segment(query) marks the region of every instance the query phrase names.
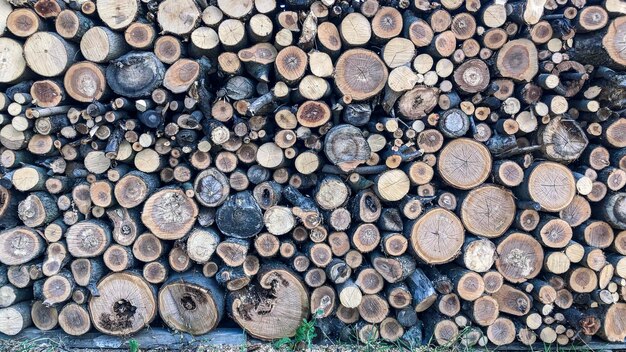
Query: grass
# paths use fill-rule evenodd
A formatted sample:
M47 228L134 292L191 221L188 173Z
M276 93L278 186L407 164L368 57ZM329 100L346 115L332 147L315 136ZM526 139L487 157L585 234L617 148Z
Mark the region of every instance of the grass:
M323 309L318 309L311 320L304 319L296 331L294 337L286 337L278 340L273 343L274 348L278 349L286 347L291 350L310 349L313 345L313 341L317 336L315 329L318 317L320 317L323 313Z
M129 348L129 352L139 352L139 343L134 339L130 339L128 342Z
M66 351L62 347L60 341L59 341L44 337L40 338L25 339L9 340L0 340L0 351L23 352L51 352Z

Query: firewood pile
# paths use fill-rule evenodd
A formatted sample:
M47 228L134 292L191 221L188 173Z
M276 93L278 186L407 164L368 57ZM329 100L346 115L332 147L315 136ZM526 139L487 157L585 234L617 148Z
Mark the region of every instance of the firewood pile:
M626 331L626 91L626 0L547 0L497 1L459 0L0 0L0 332L12 336L31 326L78 336L90 331L127 336L153 325L200 336L230 320L252 337L269 341L292 336L304 319L314 319L321 336L341 340L502 346L517 342L567 345L593 340L624 341Z

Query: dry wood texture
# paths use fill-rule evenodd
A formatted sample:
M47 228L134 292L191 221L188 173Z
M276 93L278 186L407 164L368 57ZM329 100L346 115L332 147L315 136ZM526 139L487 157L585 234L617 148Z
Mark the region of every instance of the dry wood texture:
M626 339L626 8L623 1L547 0L487 1L463 0L0 0L0 332L12 336L32 325L41 330L61 329L73 337L93 331L125 337L156 325L200 336L220 326L238 324L251 336L265 341L293 337L304 319L315 319L318 340L376 340L415 346L430 343L465 349L522 342L566 345L589 342L593 335L614 343Z

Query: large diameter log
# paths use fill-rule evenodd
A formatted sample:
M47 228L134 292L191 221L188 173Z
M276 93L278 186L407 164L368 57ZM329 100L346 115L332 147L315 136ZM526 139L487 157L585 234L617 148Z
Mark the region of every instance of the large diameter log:
M523 282L538 275L542 267L544 255L541 244L531 236L518 232L514 232L507 235L500 240L497 247L496 269L509 281L515 283Z
M64 77L64 86L68 95L79 102L90 103L103 97L103 96L107 91L107 86L104 69L96 64L88 61L73 64L67 71Z
M600 317L602 324L597 334L598 336L607 341L612 342L622 342L626 336L626 329L623 323L624 317L626 313L626 303L616 303L603 310L600 315Z
M467 230L473 234L489 238L493 238L501 236L511 225L515 218L516 205L511 191L492 185L484 185L469 192L464 198L460 208L460 213L461 219Z
M111 242L111 230L107 223L99 220L89 220L79 222L69 227L66 233L66 238L68 249L71 255L78 258L87 258L99 256L105 251Z
M435 208L423 214L423 215L407 227L407 231L406 235L410 237L413 250L423 262L431 264L442 264L452 261L459 253L464 241L465 231L461 222L455 214L443 208ZM447 226L440 226L443 222Z
M93 62L104 63L117 58L123 55L127 48L127 45L123 38L122 34L110 30L108 27L97 26L91 28L82 36L80 44L81 52L86 59Z
M97 286L100 296L92 297L89 302L89 312L94 326L100 331L108 335L123 336L135 333L150 324L157 314L156 292L140 275L128 272L110 274L101 280Z
M558 116L551 119L548 124L539 129L538 135L540 144L542 145L542 151L548 159L559 162L571 162L579 158L588 144L588 138L582 129L576 121Z
M158 7L157 20L163 32L178 35L188 35L196 27L201 15L201 13L195 1L191 0L167 0L160 3Z
M538 203L544 211L556 212L565 208L572 200L576 193L576 183L572 172L566 167L560 164L552 162L542 162L534 165L530 168L526 170L526 179L528 180L518 187L520 194L533 201Z
M326 135L324 143L324 151L329 161L344 171L349 171L354 169L369 159L371 154L371 150L369 145L363 135L360 129L351 125L339 125L332 128Z
M242 290L229 294L227 307L234 320L252 336L266 341L286 337L294 336L303 319L309 315L309 300L307 290L299 277L289 270L282 266L273 264L265 264L256 276L257 281Z
M258 234L263 227L263 215L261 209L249 191L244 191L230 196L225 203L220 206L216 213L216 223L221 232L228 236L240 238L249 238Z
M465 138L461 138L450 141L441 151L437 165L439 172L443 180L452 187L464 190L471 189L483 183L488 177L491 171L491 155L486 147L482 144L473 140Z
M521 81L531 81L538 71L538 58L536 45L527 39L517 39L506 42L498 52L496 64L500 74L504 77L512 78Z
M388 70L384 63L375 53L365 49L352 49L343 53L339 58L335 67L335 83L341 94L348 96L354 100L359 101L368 99L381 92L386 83L388 75Z
M192 227L198 215L198 207L194 201L185 194L185 192L177 188L167 188L156 192L148 198L144 204L141 219L144 225L155 235L161 239L169 240L183 238Z
M135 170L126 174L116 182L114 190L115 198L119 205L125 208L132 208L139 205L150 195L154 192L159 183L158 177L152 174L148 174Z
M204 334L214 329L221 320L224 315L225 296L222 290L217 284L213 278L205 278L200 272L190 272L173 276L159 289L158 299L159 314L166 324L173 329L196 335Z
M2 37L0 40L0 83L15 83L24 77L28 71L25 58L24 58L22 45L18 42L10 38Z
M153 91L161 85L165 73L165 69L163 65L153 53L149 52L132 52L122 56L117 59L112 61L107 68L106 73L107 83L115 93L127 97L134 98L147 96L151 95Z
M38 74L45 77L53 77L65 72L74 61L77 55L77 49L75 45L67 42L57 34L52 32L37 32L27 39L24 45L24 56L29 67Z
M532 301L530 296L524 292L513 287L505 284L496 292L492 294L492 297L496 299L500 312L517 316L523 316L527 314L532 307Z
M44 241L41 235L36 230L26 227L17 227L12 229L7 230L0 233L0 263L7 265L17 265L26 263L42 254L45 250Z
M27 302L23 302L10 307L1 309L0 310L0 332L7 335L12 336L16 335L24 329L32 324L30 309L30 304Z

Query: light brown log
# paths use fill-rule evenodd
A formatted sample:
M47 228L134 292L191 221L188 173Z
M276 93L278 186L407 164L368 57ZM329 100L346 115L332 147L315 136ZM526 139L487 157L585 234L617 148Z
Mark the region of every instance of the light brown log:
M425 213L409 227L409 231L407 235L411 237L411 244L413 249L421 260L428 263L445 263L451 261L458 255L464 240L464 229L460 220L451 212L440 208L436 208ZM451 225L443 229L437 225L440 221L445 221ZM445 238L445 241L441 241Z

